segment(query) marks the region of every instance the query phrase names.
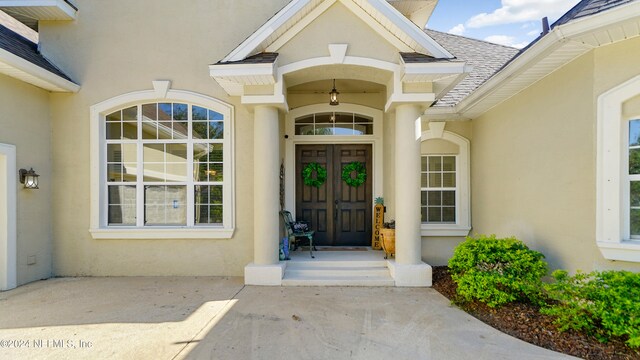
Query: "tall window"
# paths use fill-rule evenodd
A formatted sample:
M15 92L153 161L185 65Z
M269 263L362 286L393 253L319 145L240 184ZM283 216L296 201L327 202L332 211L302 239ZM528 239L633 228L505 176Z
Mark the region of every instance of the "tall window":
M422 222L429 224L456 224L456 156L450 155L429 155L427 156L422 156L421 173L421 188Z
M140 227L179 226L183 227L218 226L223 224L224 204L224 151L225 118L221 113L202 107L185 103L171 102L154 103L131 106L108 114L104 119L106 161L104 175L106 198L106 225L113 227L131 226Z
M640 119L634 119L629 122L628 164L628 172L629 204L629 223L630 239L640 239Z

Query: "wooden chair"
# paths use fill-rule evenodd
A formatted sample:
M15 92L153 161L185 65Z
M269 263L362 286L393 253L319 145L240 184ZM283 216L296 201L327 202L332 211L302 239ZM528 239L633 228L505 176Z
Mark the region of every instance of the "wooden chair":
M315 233L315 230L301 231L296 231L293 227L294 221L290 212L288 211L280 211L281 218L282 218L289 242L289 246L293 245L293 251L299 246L299 242L298 238L304 238L308 239L309 243L309 249L311 258L316 258L313 254L314 247L313 244L313 237Z

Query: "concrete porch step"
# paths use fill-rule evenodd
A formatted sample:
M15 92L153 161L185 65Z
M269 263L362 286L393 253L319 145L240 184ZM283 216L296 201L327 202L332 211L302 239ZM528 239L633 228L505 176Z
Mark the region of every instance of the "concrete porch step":
M328 260L306 259L304 260L292 260L286 261L287 269L302 269L315 268L319 269L326 268L345 268L343 269L352 268L362 268L366 267L370 268L375 267L387 267L387 260L360 260L356 261L352 260Z
M389 277L389 271L387 267L378 266L356 267L351 266L343 267L310 266L288 267L285 269L285 274L291 277L316 277L314 276L328 277Z
M294 276L286 274L282 281L282 286L353 286L372 287L395 286L395 282L389 275L385 276L377 276L373 277L361 276Z

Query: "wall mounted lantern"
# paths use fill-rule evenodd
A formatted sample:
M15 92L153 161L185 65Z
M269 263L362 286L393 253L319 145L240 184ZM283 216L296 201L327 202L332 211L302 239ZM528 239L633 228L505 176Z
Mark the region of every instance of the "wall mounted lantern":
M39 189L38 184L38 179L39 175L32 169L34 168L30 168L30 170L20 169L19 172L20 179L20 183L24 184L24 188L29 189Z
M330 103L329 103L331 106L335 106L339 105L339 101L338 98L339 92L336 90L335 79L333 79L333 88L330 93Z

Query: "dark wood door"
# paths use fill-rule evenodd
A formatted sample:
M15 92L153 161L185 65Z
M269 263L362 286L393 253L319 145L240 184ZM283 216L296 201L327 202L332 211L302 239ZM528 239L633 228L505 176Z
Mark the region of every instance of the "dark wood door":
M317 231L313 244L328 246L369 246L371 242L372 220L372 174L371 145L364 144L332 145L325 144L321 145L296 145L296 219L302 219L309 222L312 228ZM360 162L366 165L367 179L365 183L358 187L352 187L345 183L342 178L343 167L352 162ZM327 181L319 187L308 186L304 184L301 173L304 167L313 161L327 168Z

